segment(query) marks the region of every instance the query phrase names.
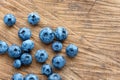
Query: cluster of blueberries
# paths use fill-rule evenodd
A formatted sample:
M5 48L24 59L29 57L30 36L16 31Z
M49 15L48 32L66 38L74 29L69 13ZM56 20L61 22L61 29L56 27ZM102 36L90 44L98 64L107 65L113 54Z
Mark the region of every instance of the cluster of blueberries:
M15 59L13 63L13 65L15 68L19 68L23 65L25 65L26 66L31 64L32 62L32 57L30 53L31 51L34 47L34 42L31 40L30 39L32 35L32 33L30 29L26 27L24 27L19 29L18 34L19 38L23 41L21 45L21 46L14 44L10 46L5 42L4 41L0 41L0 54L3 54L7 52L10 57ZM53 51L58 52L60 52L61 51L63 46L62 43L68 36L68 31L63 27L57 27L56 30L53 30L49 27L44 27L46 28L41 29L39 33L39 37L42 43L48 44L52 43L52 47ZM52 66L49 64L43 64L43 66L41 68L41 72L42 74L47 76L48 78L48 80L62 80L61 76L57 73L53 73L53 68L54 66L54 68L59 69L63 68L65 66L66 62L65 58L62 55L58 54L57 55L53 57L52 62L53 67ZM48 58L48 54L46 50L42 49L38 50L37 50L34 56L37 62L42 63L46 62L46 61ZM23 76L21 73L16 73L12 76L12 80L39 80L38 76L34 74L29 74L24 77ZM76 56L78 52L78 48L77 46L73 44L69 44L66 48L66 54L70 57L72 58ZM34 12L32 13L30 13L28 17L28 23L32 24L33 25L37 25L40 20L40 18L38 14ZM14 15L12 14L6 14L4 18L4 23L8 26L12 26L16 23L16 19Z

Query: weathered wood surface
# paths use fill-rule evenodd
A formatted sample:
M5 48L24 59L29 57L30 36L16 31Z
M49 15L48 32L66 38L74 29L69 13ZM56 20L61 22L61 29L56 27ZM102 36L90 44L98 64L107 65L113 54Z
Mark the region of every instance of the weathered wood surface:
M51 61L52 57L56 54L51 50L51 45L48 46L41 43L38 37L38 34L41 28L45 26L50 26L55 29L58 26L64 26L68 29L69 33L69 37L68 38L64 43L64 48L60 54L64 55L67 60L67 63L65 67L61 70L54 71L57 72L62 76L63 80L120 80L120 0L0 0L0 40L4 40L5 41L10 45L14 43L20 45L22 41L18 38L17 33L20 27L24 27L26 26L30 28L31 28L33 35L31 39L35 41L35 47L31 54L33 54L33 58L36 50L41 49L45 49L47 50L49 54L49 58L46 63L50 63L51 65ZM13 73L18 72L20 72L25 75L28 73L34 73L38 75L41 79L41 80L45 80L47 79L45 76L41 75L40 70L42 64L38 64L34 59L32 65L28 67L23 67L20 69L14 69L12 66L13 59L9 58L7 54L0 56L0 80L9 80ZM65 48L69 43L73 43L77 45L79 48L79 53L77 57L73 59L68 58L65 54ZM38 26L34 27L28 24L27 21L27 16L30 12L34 12L35 11L39 13L41 17L41 21ZM10 28L6 27L4 23L3 22L3 18L6 13L12 13L16 16L17 20L17 22L14 27Z

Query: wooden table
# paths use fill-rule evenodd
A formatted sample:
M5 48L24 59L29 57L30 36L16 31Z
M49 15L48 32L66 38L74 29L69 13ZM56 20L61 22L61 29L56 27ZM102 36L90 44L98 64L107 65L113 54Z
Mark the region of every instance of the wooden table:
M120 80L120 0L0 0L0 40L6 41L9 45L14 44L18 44L19 46L22 42L17 35L19 28L24 27L29 27L32 31L32 38L31 38L35 43L35 47L33 51L31 53L33 56L33 63L29 66L28 67L24 66L22 68L18 69L13 68L12 63L13 63L13 59L9 58L7 54L3 55L0 55L0 80L10 80L11 77L14 73L19 72L25 75L29 73L34 73L38 75L41 79L42 80L47 80L47 78L40 73L42 64L37 63L34 59L34 55L36 50L41 49L46 49L49 54L49 58L46 63L51 64L51 60L53 56L55 56L56 53L51 50L51 45L46 45L42 43L41 42L38 37L38 36L40 29L46 26L50 26L54 29L58 26L64 26L68 29L69 33L69 37L68 38L63 44L64 45L63 50L59 54L64 55L67 61L67 62L66 66L61 70L55 70L55 72L57 72L62 76L63 80ZM68 44L69 44L72 43L76 44L79 48L79 52L78 56L72 59L68 58L65 53L65 49ZM27 17L30 12L37 12L39 13L41 17L41 21L38 26L32 26L27 23ZM3 22L3 18L6 13L12 13L16 16L17 20L17 22L14 26L10 28L6 26Z

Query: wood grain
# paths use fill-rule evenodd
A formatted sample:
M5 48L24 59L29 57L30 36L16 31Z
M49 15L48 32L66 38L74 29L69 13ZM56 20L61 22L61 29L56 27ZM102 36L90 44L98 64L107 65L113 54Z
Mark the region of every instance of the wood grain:
M56 54L51 50L51 45L46 45L40 42L39 37L38 39L38 34L41 28L45 26L50 26L54 29L58 26L64 26L68 29L69 33L69 37L68 38L64 43L64 48L60 54L65 56L66 60L67 58L67 63L65 67L61 70L55 70L55 72L57 72L62 76L63 80L120 80L120 0L0 0L0 40L2 40L6 41L9 45L14 44L18 44L20 45L22 41L18 38L17 33L20 27L29 27L32 31L33 35L31 39L35 41L35 47L31 54L34 56L36 50L41 49L45 49L47 50L49 54L49 58L46 63L50 63L51 65L51 61L52 57ZM0 56L0 80L10 80L12 74L17 73L15 72L20 72L25 75L29 73L34 73L38 75L41 79L42 80L47 80L47 78L40 73L40 69L42 64L37 63L34 59L33 62L29 67L23 67L20 69L14 69L12 66L13 59L9 58L7 54ZM65 54L65 48L69 43L73 43L76 44L79 48L79 52L78 56L73 59L68 58ZM34 11L39 13L41 17L41 21L38 26L32 26L27 23L27 16L30 12L34 12ZM6 27L4 23L3 22L3 18L6 13L12 13L16 16L17 19L17 23L11 28Z

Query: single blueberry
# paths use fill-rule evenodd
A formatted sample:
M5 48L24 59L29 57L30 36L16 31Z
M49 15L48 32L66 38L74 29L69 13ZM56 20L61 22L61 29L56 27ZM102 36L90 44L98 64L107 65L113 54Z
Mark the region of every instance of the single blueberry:
M41 49L42 50L38 50L35 55L35 57L36 61L41 63L45 62L48 58L48 54L45 50Z
M20 59L16 59L13 63L13 66L16 68L20 68L21 66L21 60Z
M60 41L64 41L68 36L68 31L63 27L60 27L56 28L56 29L54 33L56 38L56 39Z
M22 54L20 59L22 64L25 65L30 65L32 62L32 56L28 53L24 53Z
M78 53L78 47L77 46L73 44L69 44L66 48L66 54L70 57L75 57Z
M41 69L41 73L44 75L48 76L52 74L53 72L52 67L48 64L44 64Z
M8 44L6 42L2 41L0 41L0 54L3 54L7 52L8 48Z
M24 40L22 41L30 39L32 35L31 32L32 31L28 28L25 27L21 28L20 28L18 32L18 37L19 35L20 39Z
M8 55L13 58L19 58L20 57L22 53L21 49L18 45L14 44L10 46L9 45L8 51Z
M24 80L23 75L19 73L15 73L12 77L12 80Z
M25 76L24 80L39 80L38 76L34 74L29 74Z
M40 39L43 43L48 44L52 42L53 42L54 38L54 34L51 28L47 27L44 28L40 31L39 36Z
M28 17L28 23L32 24L33 25L37 25L38 24L40 20L40 16L37 14L39 13L33 12L29 14Z
M61 76L57 73L55 73L51 74L48 78L48 80L62 80Z
M57 41L55 41L52 45L52 47L53 51L57 52L61 51L63 46L61 42Z
M4 23L8 26L12 26L16 23L16 19L14 15L12 14L6 14L4 17Z
M34 42L31 40L27 40L23 41L23 42L21 46L22 50L26 52L30 52L34 47Z
M66 61L64 57L60 55L55 55L57 56L53 57L52 62L53 66L58 69L60 69L64 67L66 63Z

